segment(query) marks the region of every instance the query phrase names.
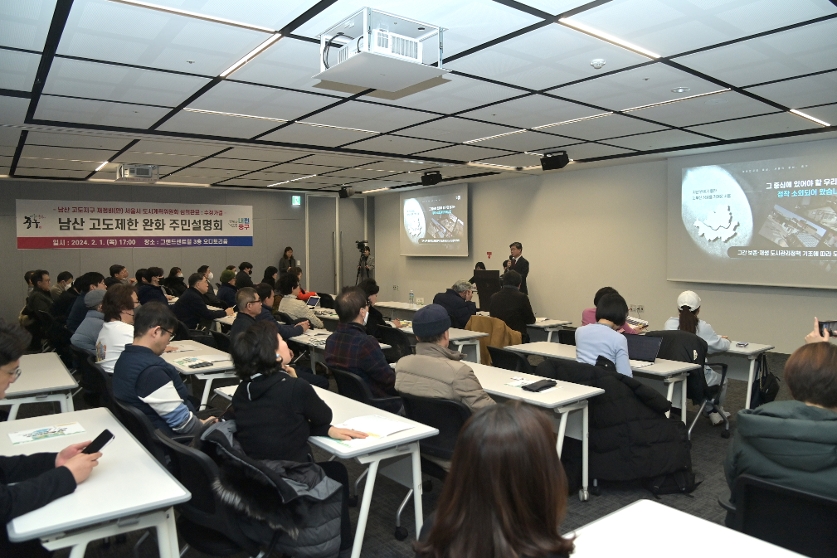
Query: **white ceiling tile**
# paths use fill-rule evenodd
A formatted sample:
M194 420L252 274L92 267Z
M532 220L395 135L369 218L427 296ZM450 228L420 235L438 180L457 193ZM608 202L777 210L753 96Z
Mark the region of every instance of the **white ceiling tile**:
M623 154L632 153L630 150L616 147L612 147L594 143L583 143L569 146L564 148L567 152L570 159L577 160Z
M51 147L32 145L27 142L22 151L21 155L30 158L42 158L79 160L94 161L104 161L110 158L115 152L111 150L102 150L66 147Z
M450 73L441 78L420 84L414 88L410 88L401 92L397 92L398 96L382 91L376 91L364 97L382 103L448 114L462 111L516 96L522 93L520 90ZM421 90L419 86L428 88Z
M16 150L16 148L11 146L4 146L0 145L0 156L5 157L7 157L11 158L14 154Z
M394 135L384 135L354 143L346 148L375 152L390 153L405 155L412 153L436 148L445 146L450 144L424 139L417 139L402 137Z
M189 181L197 181L197 179L213 182L215 181L233 178L243 174L244 171L190 167L186 169L175 172L169 176L179 179L189 178Z
M622 138L605 140L605 143L621 147L643 151L711 142L715 140L703 136L679 130L667 130L663 131L629 136Z
M808 106L834 102L837 97L837 70L828 73L775 83L747 89L748 91L791 108L801 109Z
M679 63L735 85L744 86L780 79L833 68L837 59L837 19L826 21L774 34L763 36L739 43L675 59Z
M805 108L804 112L809 115L827 122L832 125L837 125L837 104L830 104L817 107L811 107Z
M18 165L25 167L59 169L85 171L88 173L94 172L97 167L101 164L102 160L75 160L59 158L33 158L21 156Z
M177 155L158 153L137 152L132 149L122 154L112 162L125 163L152 164L162 166L182 167L201 159L197 156Z
M656 63L631 70L603 76L599 78L552 90L551 94L592 104L610 110L622 110L648 104L656 103L723 89L723 87L661 63ZM671 90L680 87L689 88L686 92L678 93Z
M99 136L87 133L61 133L29 131L27 137L27 144L50 146L57 146L79 148L101 149L117 151L123 148L132 141L132 138L126 137L111 137Z
M56 0L3 0L0 4L0 44L11 47L34 50L42 50L51 24L52 15L55 8Z
M305 175L319 174L333 170L338 167L331 167L320 165L313 165L298 163L286 163L272 168L271 170L278 172L284 172Z
M224 153L223 157L258 161L279 162L283 162L306 156L307 153L298 151L275 148L257 148L235 147L233 149Z
M265 141L271 141L296 144L332 147L336 147L354 141L368 138L374 135L364 132L332 128L315 127L302 124L291 124L258 139Z
M510 166L517 167L540 166L540 156L520 153L517 154L500 157L491 158L479 161L481 163L487 163ZM479 167L474 167L475 171Z
M22 167L19 165L15 172L16 176L31 177L44 177L55 178L82 179L87 177L91 171L68 170L44 168Z
M801 0L787 1L765 0L716 0L709 2L702 0L612 0L604 4L573 16L571 20L583 23L664 56L672 55L826 15L833 13L834 7L826 0Z
M186 17L173 15L143 8L99 0L75 0L58 51L63 54L186 72L209 76L217 76L268 38L267 34ZM130 22L130 25L118 25L117 22Z
M447 68L466 73L534 89L542 89L597 75L602 70L595 70L590 64L592 59L602 58L608 61L603 71L610 71L646 62L648 58L623 49L560 25L551 25L501 43L447 64Z
M0 50L0 89L5 89L31 92L40 60L40 55L6 50ZM3 30L0 26L0 34Z
M410 159L406 160L390 159L383 159L363 166L363 168L376 169L374 170L396 171L400 173L413 172L421 171L435 165L432 163L420 162Z
M495 124L488 124L460 118L451 117L441 119L411 127L398 132L399 135L452 142L456 143L473 139L513 131L517 128L506 127Z
M484 147L504 149L521 152L526 151L539 151L543 149L567 144L567 140L563 138L551 134L547 134L534 131L529 131L500 137L483 141L473 145Z
M222 186L257 187L265 187L271 182L264 180L233 179L229 181L225 181L221 183ZM174 174L173 178L177 176Z
M467 145L456 145L454 146L433 150L414 155L417 158L427 157L441 159L447 159L455 161L464 161L464 162L491 157L500 156L509 152L499 150Z
M542 130L545 132L590 141L639 133L655 131L665 129L665 127L616 114L612 114L603 117L555 126Z
M735 92L730 91L723 93L635 111L631 113L639 117L661 122L675 126L687 126L747 116L770 113L778 111L774 107Z
M16 128L0 126L0 146L15 148L17 146L22 130ZM33 132L29 132L30 137Z
M177 106L207 83L209 79L182 75L67 59L55 57L44 90L45 94L51 94L136 103L159 105L170 107Z
M427 113L356 101L349 101L306 119L304 122L308 122L360 129L379 132L386 132L432 119L433 115Z
M193 165L193 168L231 169L243 171L251 171L265 168L277 164L274 162L270 162L254 160L249 160L230 158L219 156L214 157ZM229 152L226 152L222 155L225 155Z
M23 124L30 101L29 99L21 98L0 96L0 124L18 125Z
M8 174L13 158L12 156L0 156L0 175L4 175Z
M767 135L800 130L821 128L821 126L803 118L787 113L780 113L711 124L691 127L690 129L723 139L734 139L753 136Z
M190 108L259 116L288 120L292 120L301 116L332 104L337 100L335 98L298 92L293 92L272 88L224 81L212 88L190 105ZM273 128L281 123L274 123Z
M390 0L381 8L392 14L448 29L444 34L444 55L449 56L473 47L540 21L538 18L488 0L460 0L456 2L445 0L426 0L419 2L408 0ZM315 37L369 4L367 0L342 0L335 3L294 31L297 34L311 37Z
M279 30L317 3L317 0L283 0L279 2L231 2L227 0L155 0L154 4L198 13L213 17Z
M258 119L180 111L158 128L159 130L208 136L216 136L238 138L252 138L280 124L276 122Z
M463 114L462 116L472 118L509 125L517 129L527 128L589 116L600 113L600 110L542 95L533 95L509 101Z
M222 150L224 146L184 141L166 141L143 139L132 147L131 151L164 153L200 156L207 156Z
M310 164L341 168L350 167L354 167L368 164L378 160L378 159L365 156L358 156L342 155L326 153L317 153L296 161L303 164Z
M114 127L146 129L168 113L169 109L139 105L114 103L55 97L45 95L40 98L35 115L35 120L41 120L61 122L73 122Z

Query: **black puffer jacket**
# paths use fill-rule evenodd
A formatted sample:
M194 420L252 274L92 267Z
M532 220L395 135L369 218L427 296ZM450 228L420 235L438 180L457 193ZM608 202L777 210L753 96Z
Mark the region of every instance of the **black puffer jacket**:
M604 389L605 393L589 399L589 473L591 478L614 481L645 479L691 468L690 445L685 426L681 421L666 418L665 413L671 409L671 403L653 389L632 378L594 366L567 360L546 360L538 366L537 373L543 376Z

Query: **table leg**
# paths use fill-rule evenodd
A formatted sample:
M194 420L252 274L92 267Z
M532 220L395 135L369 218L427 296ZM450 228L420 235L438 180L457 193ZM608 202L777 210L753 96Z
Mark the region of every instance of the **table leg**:
M673 398L674 381L669 381L668 384L667 392L667 396L666 397L669 402L672 402ZM666 418L670 418L670 411L666 413Z
M208 400L211 394L211 388L213 381L211 377L206 377L204 380L205 384L200 404L199 410L202 410L206 408Z
M412 456L413 497L416 527L416 539L418 539L423 523L422 494L422 481L420 455L419 447L418 443L413 443Z
M589 407L586 403L582 410L582 484L580 496L581 501L587 501L589 497L588 489L589 483Z
M563 444L569 412L565 412L561 414L558 432L557 434L556 447L559 458L560 459L562 452Z
M169 508L165 513L165 520L156 525L158 543L158 547L160 558L178 558L180 554L173 508Z
M369 465L366 482L364 486L364 490L361 507L359 513L357 526L354 543L352 549L351 558L360 558L362 545L366 527L376 477L380 461L371 461Z
M551 342L552 334L553 334L553 330L549 329L547 329L548 334L547 337L547 342Z
M20 406L19 402L11 406L7 420L11 421L15 420L18 413Z
M687 393L687 381L685 377L680 383L681 385L681 419L684 424L688 424L687 421L686 407Z
M69 558L84 558L86 551L88 541L82 541L72 547L71 552L70 550Z
M752 388L754 382L755 364L756 360L756 356L749 356L750 365L749 363L748 379L746 396L745 405L744 409L749 409L751 404L751 400Z

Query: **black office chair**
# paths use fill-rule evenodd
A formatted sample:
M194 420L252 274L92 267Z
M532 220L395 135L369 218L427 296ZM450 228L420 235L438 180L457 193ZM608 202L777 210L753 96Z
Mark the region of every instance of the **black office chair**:
M557 331L558 342L562 344L572 345L574 346L576 345L575 338L575 333L577 328L567 328L565 327Z
M216 343L214 337L211 333L204 330L188 330L188 335L190 340L194 341L213 348L216 348Z
M95 356L88 356L87 362L90 372L90 376L94 383L94 388L99 397L99 407L105 407L113 411L113 399L112 376L105 371L96 361Z
M172 337L172 341L181 341L190 339L189 329L182 321L178 321L174 336Z
M404 406L406 416L415 421L440 430L438 435L420 440L419 444L422 455L421 462L422 472L445 482L447 471L436 463L423 457L427 455L449 461L452 457L459 432L471 415L471 410L462 402L444 399L423 397L400 393ZM403 541L407 535L407 529L400 525L400 513L414 493L411 488L397 510L395 538Z
M104 406L103 401L104 396L102 392L104 388L98 372L94 370L90 364L90 359L92 355L83 349L70 345L70 349L75 367L80 376L79 383L82 389L82 396L85 402L91 407L100 407Z
M230 343L231 343L229 335L213 330L210 332L215 344L215 348L222 351L229 353L230 351Z
M812 558L837 556L837 505L837 499L830 498L783 486L749 475L741 475L736 479L732 492L731 503L719 500L719 504L728 511L727 525L740 532Z
M518 372L533 374L534 372L528 361L522 354L497 347L487 346L491 360L492 366Z
M260 547L242 533L232 510L220 498L213 489L213 484L219 479L219 472L216 464L211 458L199 450L177 443L156 430L155 442L166 449L172 460L173 474L178 480L192 495L189 501L176 506L179 513L176 523L179 536L190 546L201 552L215 556L227 556L245 552L252 556L258 555Z
M391 412L397 412L403 405L400 397L394 396L375 398L366 382L360 377L353 373L333 367L328 367L328 369L335 379L339 393L344 396L357 401Z
M174 473L172 457L164 445L160 444L158 438L155 434L156 429L146 415L138 408L114 398L113 403L113 412L117 419L152 455L158 462L171 472ZM177 439L183 442L192 441L190 436Z
M386 357L388 362L392 363L397 361L404 356L413 354L413 349L407 336L404 332L399 329L387 326L379 326L377 330L380 341L385 344L390 345L391 348L383 351Z
M35 328L35 332L41 341L41 352L51 352L56 348L53 342L54 340L55 320L48 312L42 311L36 311L30 314L36 324Z
M274 315L279 321L285 324L294 324L295 320L291 316L286 313L279 311L275 311Z

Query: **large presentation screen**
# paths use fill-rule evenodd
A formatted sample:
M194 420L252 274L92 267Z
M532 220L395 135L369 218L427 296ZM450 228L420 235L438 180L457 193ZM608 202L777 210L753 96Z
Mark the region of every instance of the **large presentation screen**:
M669 183L668 226L668 280L837 289L837 159L834 155L837 141L823 141L673 159L668 162Z
M401 255L412 256L468 256L468 184L418 190L401 194L400 200L401 214L401 226L400 241Z

